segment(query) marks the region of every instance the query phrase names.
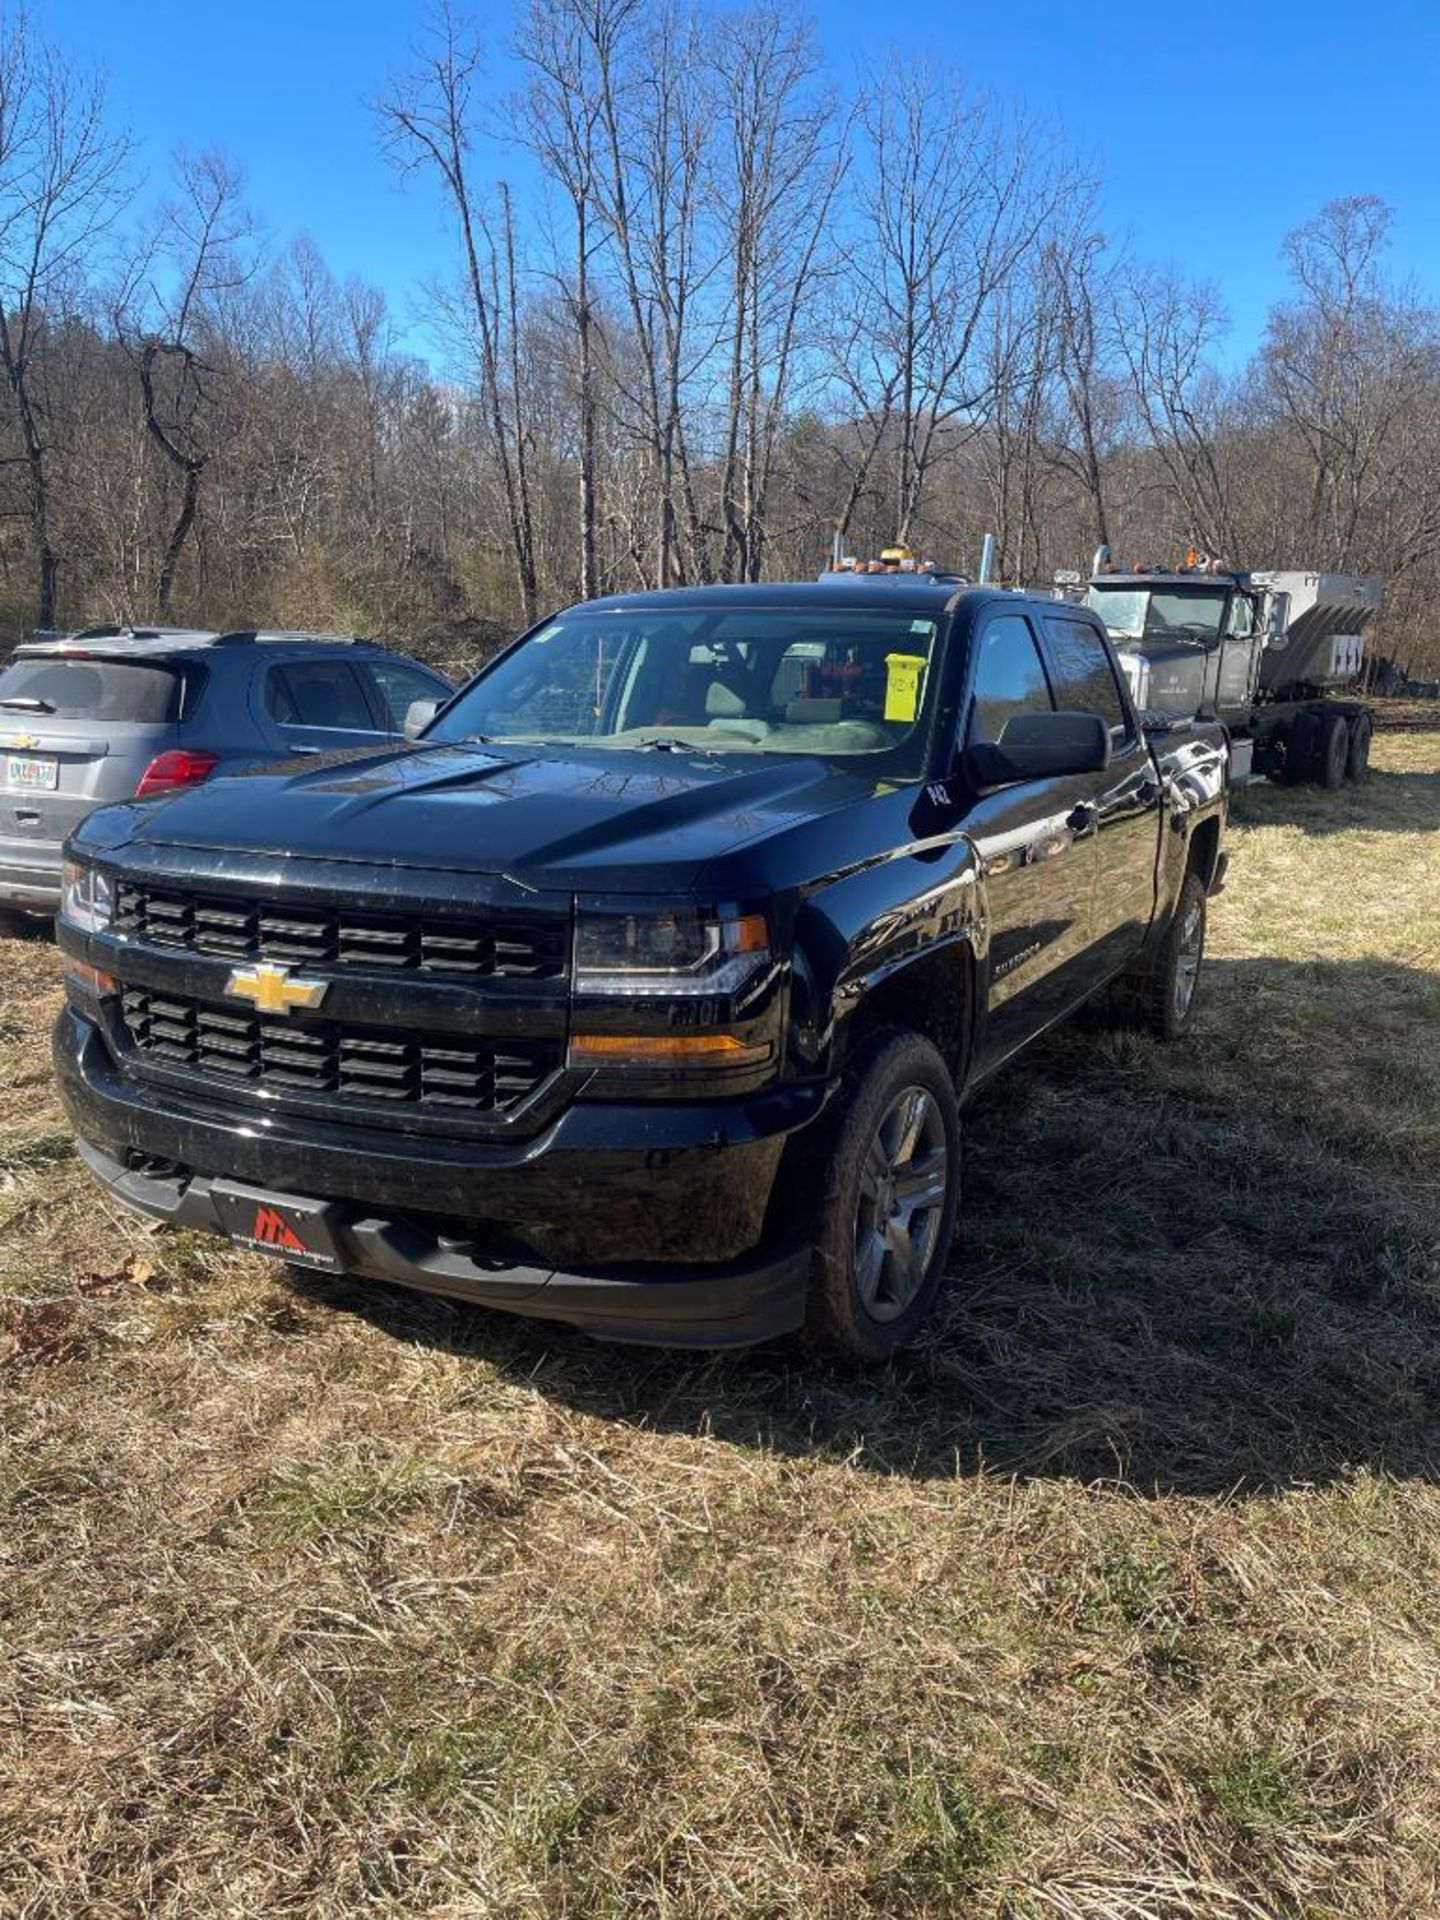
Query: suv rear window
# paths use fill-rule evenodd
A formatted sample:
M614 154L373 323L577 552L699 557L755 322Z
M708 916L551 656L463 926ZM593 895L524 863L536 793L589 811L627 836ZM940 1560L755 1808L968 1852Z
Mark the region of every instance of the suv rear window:
M157 724L173 721L181 715L185 680L175 664L125 662L94 659L21 657L0 673L0 716L21 713L110 722Z

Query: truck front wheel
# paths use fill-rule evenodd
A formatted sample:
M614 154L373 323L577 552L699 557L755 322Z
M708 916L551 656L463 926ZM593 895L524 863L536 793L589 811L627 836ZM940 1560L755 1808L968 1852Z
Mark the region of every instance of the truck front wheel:
M940 1288L954 1231L960 1184L960 1130L954 1084L943 1057L930 1042L913 1033L882 1033L862 1045L853 1063L822 1181L805 1331L810 1344L850 1362L877 1363L907 1344L920 1329Z
M1353 782L1362 784L1368 781L1370 772L1370 753L1373 729L1373 724L1369 713L1361 713L1356 719L1349 736L1347 776Z
M1319 782L1325 789L1334 790L1341 786L1346 776L1350 750L1350 734L1344 715L1332 714L1322 719L1318 741L1317 764Z

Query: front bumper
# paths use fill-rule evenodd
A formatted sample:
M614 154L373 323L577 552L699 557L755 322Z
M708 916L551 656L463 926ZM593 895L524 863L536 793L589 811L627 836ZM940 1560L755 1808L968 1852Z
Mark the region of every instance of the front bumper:
M213 1191L236 1183L281 1206L286 1196L329 1202L343 1270L530 1315L570 1322L605 1338L695 1346L743 1344L793 1331L803 1319L808 1250L796 1241L763 1246L777 1168L788 1137L813 1122L825 1102L822 1087L782 1088L753 1099L707 1105L572 1105L545 1133L524 1142L494 1145L237 1115L128 1079L117 1067L93 1024L67 1008L56 1026L54 1052L58 1082L88 1165L121 1203L180 1226L222 1232Z
M639 1279L609 1272L581 1273L506 1261L471 1243L430 1231L416 1223L351 1208L332 1225L342 1271L480 1305L577 1326L600 1339L645 1344L711 1348L751 1344L793 1332L802 1324L809 1255L806 1247L711 1267L656 1268ZM229 1185L203 1176L159 1178L127 1169L83 1139L78 1147L83 1161L117 1200L137 1211L177 1227L220 1233L224 1230L216 1205L216 1190ZM244 1196L258 1207L285 1208L292 1195L248 1188Z

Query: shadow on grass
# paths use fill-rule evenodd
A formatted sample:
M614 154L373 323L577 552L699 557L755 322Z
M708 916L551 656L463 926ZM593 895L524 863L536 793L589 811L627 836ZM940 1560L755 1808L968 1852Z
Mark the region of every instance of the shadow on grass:
M1391 771L1374 768L1365 784L1329 791L1310 784L1289 786L1268 782L1238 791L1234 801L1235 820L1248 825L1296 825L1309 835L1322 836L1342 832L1389 831L1411 833L1440 827L1440 771Z
M1092 1014L1046 1038L967 1110L967 1189L949 1287L921 1344L880 1372L855 1375L809 1359L797 1344L710 1357L598 1345L577 1334L361 1283L296 1278L310 1296L361 1313L396 1337L470 1355L593 1417L805 1457L848 1460L873 1473L933 1477L978 1471L1119 1481L1143 1492L1261 1490L1319 1481L1360 1465L1412 1476L1440 1470L1440 1204L1433 1171L1440 1095L1440 981L1407 967L1265 960L1213 961L1197 1034L1174 1049L1107 1028Z

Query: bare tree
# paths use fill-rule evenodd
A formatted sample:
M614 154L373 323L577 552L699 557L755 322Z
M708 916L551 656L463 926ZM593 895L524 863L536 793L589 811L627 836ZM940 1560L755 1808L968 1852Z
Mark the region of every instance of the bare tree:
M0 23L0 363L22 449L29 537L37 584L35 617L43 629L55 625L61 560L54 529L54 409L44 373L47 348L71 285L119 210L129 143L107 126L104 88L98 79L80 74L53 48L38 40L23 16Z
M1123 369L1117 341L1117 321L1125 328L1118 262L1108 254L1105 237L1090 226L1087 218L1058 237L1047 251L1044 265L1045 299L1054 319L1055 366L1065 405L1065 430L1056 439L1055 456L1084 492L1094 540L1110 546L1114 535L1109 497L1119 432L1124 420Z
M727 394L720 491L724 530L720 577L758 580L763 574L770 493L781 429L792 403L796 364L804 349L819 278L831 264L835 201L848 167L847 127L816 91L820 63L809 26L780 7L751 7L718 20L711 39L718 131L712 163L722 246L731 259L725 330Z
M115 327L136 371L146 434L179 482L179 496L157 565L151 595L154 614L163 621L170 613L178 566L200 510L202 479L215 451L221 370L204 355L203 342L215 299L245 283L256 265L247 248L253 225L241 202L241 176L221 154L210 150L196 157L181 154L175 163L179 197L162 207L114 302Z
M1308 468L1306 536L1311 556L1342 568L1367 559L1376 519L1386 521L1389 565L1408 566L1436 538L1440 507L1431 488L1417 485L1416 458L1425 466L1437 436L1435 377L1440 368L1440 324L1409 288L1390 285L1382 266L1393 214L1381 200L1368 196L1330 202L1313 221L1287 236L1284 249L1296 287L1296 298L1279 305L1270 317L1257 396L1270 424L1299 442ZM1397 526L1394 507L1404 499L1408 527Z
M1039 148L1032 131L985 96L970 93L960 75L936 63L918 67L896 57L861 105L866 149L859 196L861 234L853 262L859 298L841 362L863 443L856 474L866 472L884 446L894 447L894 532L907 540L917 528L928 480L937 461L952 460L981 427L994 398L997 369L986 338L987 317L1021 260L1037 245L1058 203L1073 189L1065 169Z
M519 116L526 142L566 199L572 232L568 268L558 268L557 277L570 317L575 342L578 425L577 477L581 598L591 598L599 591L597 465L599 399L597 367L597 304L594 288L595 262L606 238L599 200L601 117L601 77L596 54L597 29L587 22L587 9L568 0L532 0L516 38L516 55L529 74Z
M520 602L526 621L533 619L539 599L527 441L515 371L518 272L510 195L501 189L497 214L487 215L470 177L470 159L475 136L476 92L482 65L479 32L461 22L446 1L418 53L412 71L398 79L377 107L391 155L404 173L427 167L439 178L448 198L463 252L462 309L478 373L481 402L490 430L502 488Z
M1228 393L1211 360L1211 350L1226 325L1226 314L1214 287L1189 282L1173 269L1138 269L1126 275L1117 291L1117 333L1138 415L1185 521L1163 529L1172 540L1196 541L1211 553L1239 561L1240 548L1222 430Z
M714 352L719 331L702 304L721 263L705 223L708 145L714 124L700 29L695 15L668 8L646 21L636 0L587 0L583 16L586 54L598 92L600 147L598 191L632 335L636 379L629 385L616 373L650 463L655 515L655 580L670 585L693 573L704 579L713 571L690 458L688 391Z

